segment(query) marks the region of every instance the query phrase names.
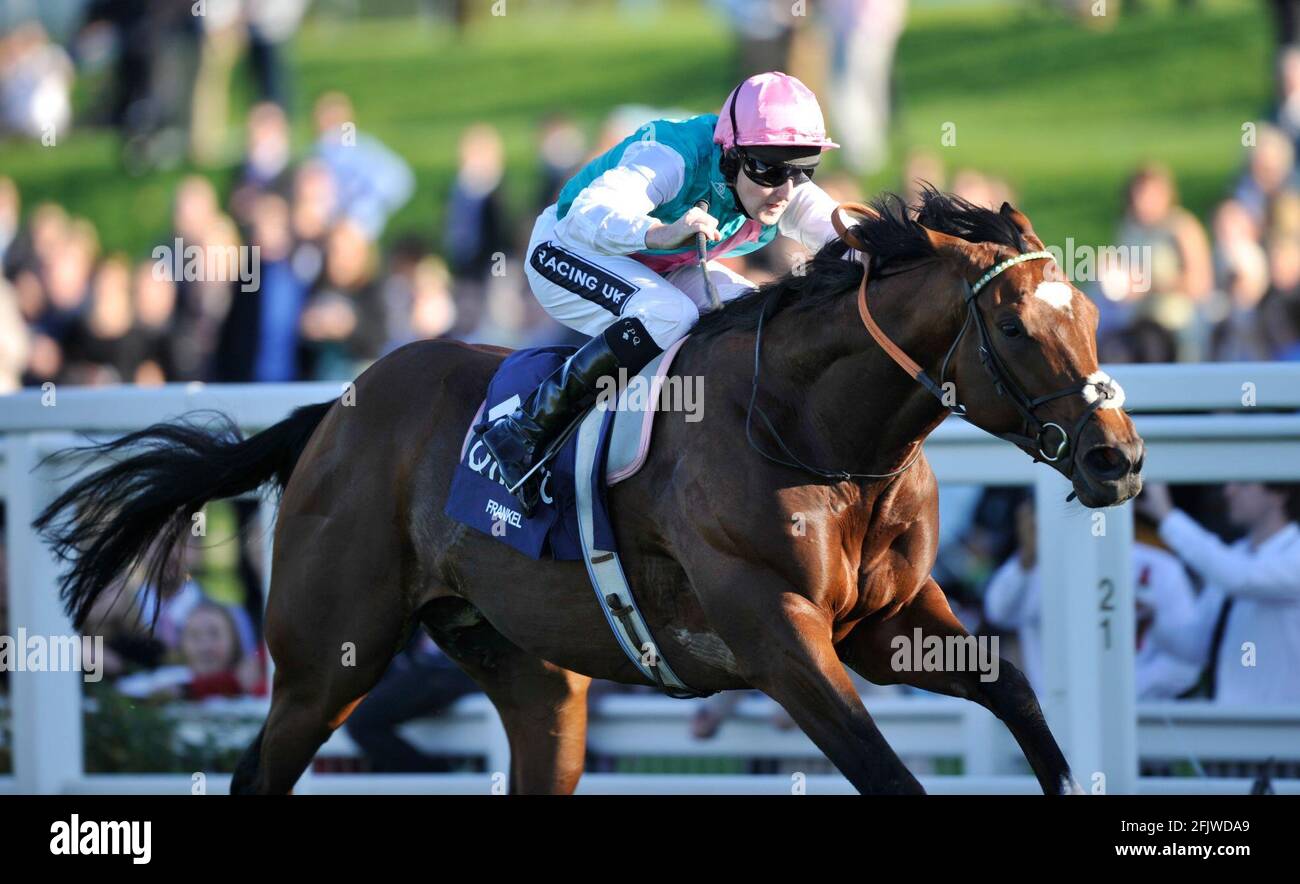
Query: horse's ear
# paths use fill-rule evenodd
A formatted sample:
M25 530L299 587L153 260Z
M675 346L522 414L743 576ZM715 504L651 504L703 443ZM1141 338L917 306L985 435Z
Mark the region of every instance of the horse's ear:
M1004 202L1000 210L1000 214L1012 221L1019 230L1026 241L1036 250L1044 250L1044 244L1034 231L1028 218L1008 202Z
M974 281L984 270L988 262L981 253L982 247L960 238L922 226L925 233L933 249L941 257L948 258L956 263L964 277L969 281Z

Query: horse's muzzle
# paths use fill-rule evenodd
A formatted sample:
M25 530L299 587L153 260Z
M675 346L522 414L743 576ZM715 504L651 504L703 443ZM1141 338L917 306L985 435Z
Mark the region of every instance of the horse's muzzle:
M1137 495L1142 488L1141 471L1145 456L1145 444L1138 436L1129 441L1093 445L1077 458L1073 479L1073 486L1080 502L1089 507L1103 507L1121 503Z

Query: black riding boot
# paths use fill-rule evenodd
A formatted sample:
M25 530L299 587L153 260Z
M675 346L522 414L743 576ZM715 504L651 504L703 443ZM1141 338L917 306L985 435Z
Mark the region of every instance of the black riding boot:
M536 472L523 483L523 478L558 437L595 402L599 394L598 381L603 376L611 376L616 383L619 367L625 368L629 376L638 372L661 351L637 319L622 319L586 343L539 385L513 413L476 427L508 488L513 488L525 516L531 515L540 497L540 477Z

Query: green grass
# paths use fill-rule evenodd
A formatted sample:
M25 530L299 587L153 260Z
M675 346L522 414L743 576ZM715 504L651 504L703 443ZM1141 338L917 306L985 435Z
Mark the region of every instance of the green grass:
M897 188L901 154L911 146L934 150L950 168L973 167L1008 178L1043 238L1053 243L1110 241L1120 211L1122 184L1137 162L1156 158L1175 170L1185 203L1204 218L1241 163L1241 125L1261 118L1271 93L1271 33L1263 3L1214 3L1204 9L1125 16L1111 31L1091 31L1057 15L1004 2L916 7L897 55L898 109L891 166L865 183L868 192ZM462 36L437 23L403 19L308 23L293 47L299 147L309 144L308 101L324 89L342 88L355 99L359 128L378 136L412 163L419 184L416 196L393 221L389 234L416 231L437 237L442 204L454 171L457 134L470 122L489 121L501 129L508 153L507 194L512 206L523 213L535 186L535 122L548 111L562 109L575 114L592 132L610 108L632 102L713 111L732 86L733 48L725 26L700 3L676 3L670 15L638 20L621 19L605 3L579 3L565 16L513 1L505 18L482 17ZM183 170L131 179L118 169L116 136L106 131L74 131L56 147L0 142L0 171L17 179L27 207L50 198L95 221L106 247L142 254L167 231L169 197ZM941 126L956 124L957 146L940 147ZM228 183L233 166L208 171L220 186ZM236 89L236 111L247 104L247 88ZM232 127L232 164L240 132Z

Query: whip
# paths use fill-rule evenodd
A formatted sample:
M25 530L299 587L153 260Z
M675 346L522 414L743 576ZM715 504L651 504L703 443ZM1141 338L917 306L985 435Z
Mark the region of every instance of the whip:
M707 268L707 242L705 233L701 231L696 234L696 242L699 264L712 309L721 309L722 303ZM708 213L709 201L702 199L694 203L696 208Z

